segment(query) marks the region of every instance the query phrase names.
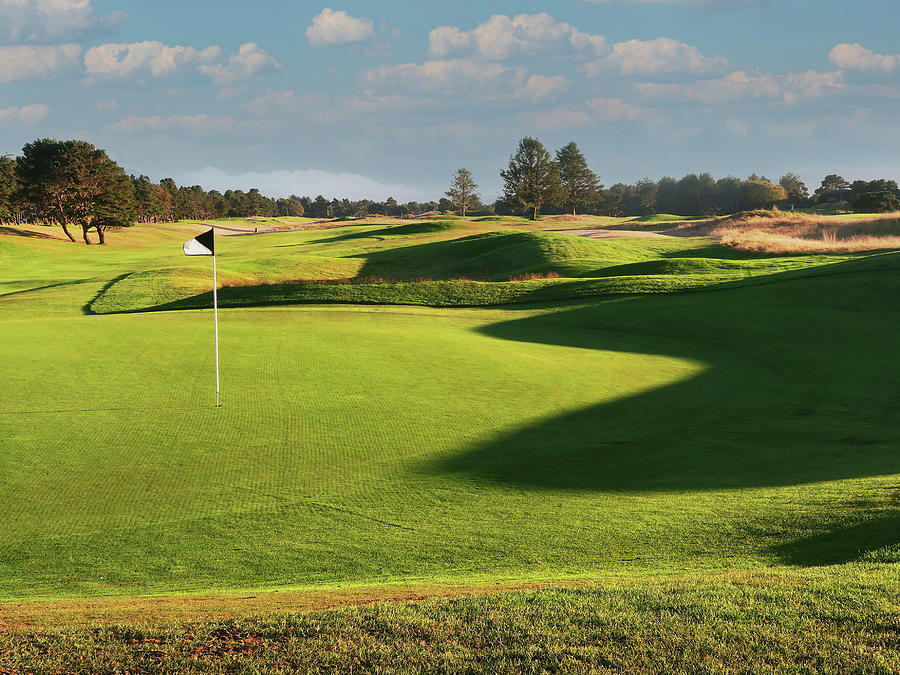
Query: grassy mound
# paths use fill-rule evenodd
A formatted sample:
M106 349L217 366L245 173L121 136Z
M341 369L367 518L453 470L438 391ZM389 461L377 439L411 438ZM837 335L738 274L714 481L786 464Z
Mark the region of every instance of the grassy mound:
M277 615L163 626L123 625L70 629L0 631L0 669L26 672L214 672L255 671L275 672L540 673L563 672L693 673L702 672L885 673L900 671L900 577L889 566L871 566L806 572L737 574L692 580L658 579L616 582L588 588L551 589L407 604L388 604L303 614Z

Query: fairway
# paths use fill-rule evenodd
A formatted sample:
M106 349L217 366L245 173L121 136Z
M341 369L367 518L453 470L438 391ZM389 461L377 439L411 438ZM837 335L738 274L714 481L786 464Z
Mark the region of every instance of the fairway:
M329 587L422 581L464 583L552 580L836 563L862 559L897 560L900 399L896 354L900 334L898 253L867 256L743 257L699 239L597 241L516 236L516 247L538 245L531 266L561 270L546 282L612 278L639 283L640 271L622 277L622 265L648 265L656 273L673 259L720 261L669 269L660 276L697 279L694 293L619 292L563 301L476 308L332 304L233 308L220 311L223 407L214 408L211 310L137 311L204 293L209 260L184 261L179 244L204 226L187 224L125 231L107 248L84 249L60 242L9 236L0 238L0 336L4 389L0 407L0 511L0 596L7 599L181 593L217 590ZM357 227L222 238L222 275L254 290L286 279L353 277L368 266L385 275L394 263L405 279L451 279L457 273L441 248L440 265L408 247L447 245L464 237L509 236L500 224L468 222L397 233ZM91 314L91 304L135 274L165 282L133 296L127 313ZM502 268L505 257L476 243L502 280L523 270Z

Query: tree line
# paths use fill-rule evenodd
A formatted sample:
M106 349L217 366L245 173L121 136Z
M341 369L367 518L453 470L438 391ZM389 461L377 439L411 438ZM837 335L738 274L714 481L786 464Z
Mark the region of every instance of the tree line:
M616 216L667 213L689 216L711 216L774 206L807 207L814 204L847 202L861 212L895 211L900 207L900 191L895 180L849 181L835 174L827 176L813 196L797 174L787 173L775 182L755 174L743 179L730 176L716 179L708 173L640 180L633 184L617 183L605 189L574 141L551 154L538 139L527 137L520 141L506 168L500 171L504 191L496 202L486 206L481 201L477 185L468 169L456 170L449 189L438 201L398 203L392 196L382 202L292 195L287 198L269 198L256 189L215 191L196 186L178 186L171 177L154 184L146 175L130 176L103 151L84 141L41 139L25 145L19 157L0 156L0 223L37 222L60 225L71 241L80 227L83 241L90 245L89 232L94 230L101 244L108 228L144 223L236 217L307 216L317 218L365 217L375 215L402 216L455 210L463 215L495 213L499 215L520 214L535 219L541 214L577 213Z
M498 214L520 214L535 219L539 213L578 213L615 216L667 213L688 216L710 216L771 207L803 208L823 203L847 202L860 212L882 212L899 210L900 191L895 181L883 179L871 181L858 180L851 183L836 175L827 176L812 196L799 175L788 172L776 181L754 174L743 180L732 176L716 179L709 173L688 174L679 179L667 176L654 181L647 177L632 184L617 183L605 189L574 141L557 151L554 157L536 138L526 137L520 141L506 168L500 172L504 187L503 194L493 207Z

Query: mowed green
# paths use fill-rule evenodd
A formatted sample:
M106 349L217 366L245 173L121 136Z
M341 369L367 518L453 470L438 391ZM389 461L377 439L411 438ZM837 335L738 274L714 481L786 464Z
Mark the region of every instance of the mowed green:
M92 315L92 304L132 274L194 279L195 289L164 284L127 309L151 308L200 291L209 278L209 259L184 259L179 245L202 225L136 227L103 249L15 236L0 237L0 339L4 383L0 411L0 598L28 598L374 584L424 580L460 583L571 579L871 560L896 563L900 512L900 395L895 358L900 334L898 255L743 258L706 240L557 241L550 233L533 267L559 266L572 279L609 275L639 282L641 274L621 276L621 265L691 258L714 262L708 288L698 292L600 295L575 301L472 309L405 306L290 306L225 309L220 312L223 407L213 407L212 314L207 310ZM413 280L432 249L413 248L510 234L501 223L471 221L392 236L379 226L221 238L222 277L259 285L300 278L336 279L394 267ZM457 273L438 255L429 266L438 279Z

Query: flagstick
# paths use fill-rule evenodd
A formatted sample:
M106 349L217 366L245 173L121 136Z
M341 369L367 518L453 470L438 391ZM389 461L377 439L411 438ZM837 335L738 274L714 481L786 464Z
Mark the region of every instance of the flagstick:
M214 281L213 285L214 305L215 344L216 374L216 407L220 407L220 389L219 366L219 349L218 326L217 301L216 255L213 255L213 265Z

